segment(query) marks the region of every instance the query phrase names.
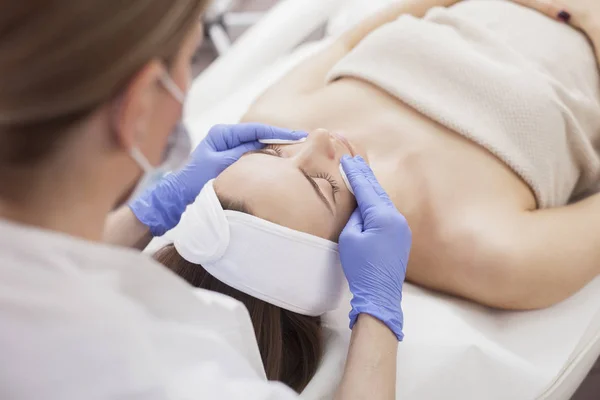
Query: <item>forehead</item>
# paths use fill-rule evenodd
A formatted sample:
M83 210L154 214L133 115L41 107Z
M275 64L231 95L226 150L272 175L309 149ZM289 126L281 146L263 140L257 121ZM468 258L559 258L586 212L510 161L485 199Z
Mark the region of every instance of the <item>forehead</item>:
M224 171L215 181L215 188L219 193L228 198L245 203L255 216L265 219L274 223L300 231L327 238L331 235L332 216L327 208L323 205L302 173L290 160L262 154L253 154L245 156Z

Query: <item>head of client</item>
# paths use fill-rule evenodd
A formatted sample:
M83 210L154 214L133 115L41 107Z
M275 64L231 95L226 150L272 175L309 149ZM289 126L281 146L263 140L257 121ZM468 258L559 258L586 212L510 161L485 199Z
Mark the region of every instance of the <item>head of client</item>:
M339 169L341 156L360 154L357 150L341 136L321 129L310 134L304 143L285 145L267 146L262 150L248 153L219 176L214 183L214 190L223 209L245 213L284 227L335 242L356 206L355 200L344 183ZM200 265L186 261L171 244L156 253L155 258L194 286L226 294L244 303L250 314L268 379L282 381L297 391L304 389L316 371L323 352L323 339L320 316L302 315L258 299L231 287L212 276ZM282 273L291 266L281 264Z

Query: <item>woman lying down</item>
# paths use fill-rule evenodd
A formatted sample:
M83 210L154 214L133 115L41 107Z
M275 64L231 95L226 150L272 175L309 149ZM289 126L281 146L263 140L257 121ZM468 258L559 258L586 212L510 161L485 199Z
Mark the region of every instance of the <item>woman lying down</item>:
M335 307L338 275L331 249L357 204L339 169L341 157L359 155L367 160L396 207L405 215L413 232L413 247L408 268L408 281L495 308L525 310L550 306L573 294L600 273L600 195L593 195L600 178L600 80L593 48L583 34L564 23L508 1L492 0L453 1L449 0L414 0L397 3L344 34L331 46L302 64L262 95L250 109L244 119L312 132L305 142L287 145L275 144L245 155L204 189L197 201L212 205L208 216L189 208L181 222L189 228L180 244L162 249L155 257L196 286L228 294L244 302L250 312L268 376L301 391L315 372L323 350L319 315ZM230 248L207 247L197 238L224 237ZM600 20L600 14L585 21Z

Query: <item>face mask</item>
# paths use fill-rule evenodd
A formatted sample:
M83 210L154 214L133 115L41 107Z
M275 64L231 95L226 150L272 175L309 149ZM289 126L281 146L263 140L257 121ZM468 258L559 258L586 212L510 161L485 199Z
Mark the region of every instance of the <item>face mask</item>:
M191 141L189 133L182 121L178 121L172 132L168 137L166 145L162 155L162 163L158 166L152 166L151 164L137 146L132 147L129 152L133 159L140 167L144 171L144 175L134 189L130 198L134 198L144 190L154 185L166 174L171 171L176 170L183 166L189 156L191 149ZM169 75L165 74L160 81L165 88L179 103L184 104L185 96L183 92L175 83Z

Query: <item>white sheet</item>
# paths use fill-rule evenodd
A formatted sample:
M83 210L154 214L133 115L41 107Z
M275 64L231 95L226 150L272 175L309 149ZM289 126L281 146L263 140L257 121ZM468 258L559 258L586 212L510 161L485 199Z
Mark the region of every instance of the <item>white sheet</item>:
M407 284L404 293L405 329L406 339L399 347L397 399L408 399L569 399L600 354L600 277L570 299L549 309L523 313L494 311L463 301L436 294ZM226 100L198 113L193 102L187 106L187 121L195 135L195 143L199 142L208 129L216 123L237 123L254 99L270 84L275 81L300 60L322 47L322 43L305 47L276 64ZM338 382L341 373L350 332L347 328L347 310L342 309L327 317L329 327L328 331L327 354L318 374L303 394L306 399L329 398ZM202 93L196 92L193 86L191 99L202 97Z

